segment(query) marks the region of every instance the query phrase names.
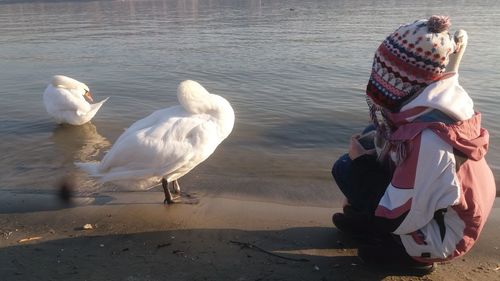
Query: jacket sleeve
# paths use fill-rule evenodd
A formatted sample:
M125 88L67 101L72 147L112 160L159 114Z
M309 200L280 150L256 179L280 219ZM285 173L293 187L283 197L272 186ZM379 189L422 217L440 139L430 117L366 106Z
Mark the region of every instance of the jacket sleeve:
M375 213L377 217L394 220L403 217L399 226L394 230L394 234L408 234L421 228L432 220L436 210L445 208L459 201L459 186L455 170L455 158L453 154L453 148L430 130L425 130L411 140L407 141L405 149L407 153L405 160L396 168L391 181L380 201Z

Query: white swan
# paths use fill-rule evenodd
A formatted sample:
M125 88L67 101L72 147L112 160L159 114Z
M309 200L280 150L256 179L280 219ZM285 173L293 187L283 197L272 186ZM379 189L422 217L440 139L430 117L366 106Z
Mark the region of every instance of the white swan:
M166 203L181 202L180 187L176 181L210 156L221 142L229 135L233 128L235 118L233 109L228 101L220 96L211 94L196 81L186 80L179 84L177 95L180 105L156 111L145 118L137 121L128 128L117 140L101 162L93 163L75 163L92 176L99 177L102 182L113 182L143 189L151 187L162 181ZM173 196L169 188L169 183L173 184L175 196Z
M458 73L459 66L462 58L467 46L468 42L468 35L466 31L461 29L455 32L454 37L455 42L457 51L453 54L450 54L449 62L447 66L446 67L446 71L449 72L453 72Z
M43 99L47 112L55 119L57 123L66 123L74 125L81 125L91 120L102 105L108 98L107 98L100 102L91 105L88 101L93 102L93 100L88 86L74 79L60 75L55 75L43 94Z

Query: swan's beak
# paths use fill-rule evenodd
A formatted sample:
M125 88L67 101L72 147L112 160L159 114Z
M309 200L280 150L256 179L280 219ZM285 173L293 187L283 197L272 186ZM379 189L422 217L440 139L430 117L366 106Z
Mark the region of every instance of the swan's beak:
M90 91L86 91L84 95L84 98L89 102L93 102L93 98Z

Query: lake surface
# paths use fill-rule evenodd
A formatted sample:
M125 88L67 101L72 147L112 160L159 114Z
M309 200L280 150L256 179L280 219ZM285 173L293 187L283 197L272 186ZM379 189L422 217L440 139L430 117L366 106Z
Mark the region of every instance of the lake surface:
M490 132L490 149L487 158L498 179L500 174L500 97L500 47L500 3L496 1L404 1L359 1L311 0L293 1L211 0L35 1L0 1L0 176L0 190L18 190L40 192L52 190L62 178L76 174L78 191L98 191L102 188L89 181L75 169L72 162L98 160L127 126L157 109L176 105L176 86L184 79L195 79L211 92L224 96L233 104L237 118L233 133L208 160L186 177L188 183L209 190L215 185L218 193L273 193L274 186L286 197L298 197L310 191L312 200L329 200L336 196L329 172L332 162L347 150L349 136L364 127L368 119L364 93L374 52L381 41L401 24L437 14L451 15L452 32L461 27L469 32L469 46L462 61L460 81L475 101L475 109L483 113L483 124ZM42 102L42 93L53 74L64 74L88 84L96 100L111 97L90 124L78 127L56 125L48 116Z

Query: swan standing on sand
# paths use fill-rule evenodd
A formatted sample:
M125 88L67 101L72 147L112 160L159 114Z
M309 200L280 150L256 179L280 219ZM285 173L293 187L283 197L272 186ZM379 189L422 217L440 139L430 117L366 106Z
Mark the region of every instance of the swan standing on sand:
M94 104L90 104L93 100L88 86L72 78L60 75L55 75L43 94L43 99L47 112L55 119L57 123L67 123L73 125L81 125L91 120L102 105L108 98L100 102Z
M147 117L135 122L120 136L101 162L93 163L75 163L92 176L99 177L102 182L111 182L143 189L149 188L161 182L165 193L165 203L181 202L179 179L210 156L221 142L229 135L233 128L235 118L233 109L227 100L217 95L211 94L196 81L186 80L179 84L177 95L180 105L156 111ZM173 193L169 188L169 183L173 184Z

